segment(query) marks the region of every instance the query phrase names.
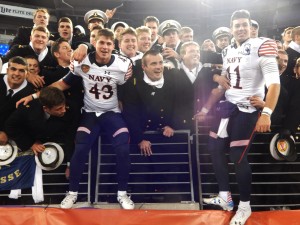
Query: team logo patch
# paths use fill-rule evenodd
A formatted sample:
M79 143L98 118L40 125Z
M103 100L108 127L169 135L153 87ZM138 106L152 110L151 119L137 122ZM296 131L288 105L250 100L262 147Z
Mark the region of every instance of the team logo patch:
M243 55L250 55L250 52L251 46L248 42L248 44L246 44L245 43L244 48L242 52Z
M81 66L81 70L85 73L86 73L90 70L90 66L89 66L85 64L84 64L82 65Z
M275 134L270 143L270 152L273 158L277 160L281 160L294 161L297 159L297 150L295 146L295 141L293 136L291 135L285 135L277 133L278 134Z
M290 147L290 146L287 140L283 139L279 139L277 142L277 148L280 153L286 156Z

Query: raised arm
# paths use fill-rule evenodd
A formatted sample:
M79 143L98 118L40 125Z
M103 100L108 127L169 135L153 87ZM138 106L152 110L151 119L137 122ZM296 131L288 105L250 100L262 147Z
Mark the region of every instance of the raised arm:
M37 92L33 94L20 99L20 100L16 102L16 107L18 108L19 105L23 103L23 105L27 105L28 103L34 99L40 98L39 97L40 92ZM62 80L60 80L55 82L50 85L51 86L55 87L63 91L68 89L71 87Z

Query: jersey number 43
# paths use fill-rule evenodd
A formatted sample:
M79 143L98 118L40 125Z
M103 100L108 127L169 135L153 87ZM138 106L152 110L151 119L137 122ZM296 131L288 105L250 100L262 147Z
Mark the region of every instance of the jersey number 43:
M103 93L102 96L103 99L107 99L111 98L113 94L112 87L111 85L106 85L102 86L101 90L99 92L98 84L96 83L89 91L89 93L94 94L95 98L98 99L100 98L101 93Z

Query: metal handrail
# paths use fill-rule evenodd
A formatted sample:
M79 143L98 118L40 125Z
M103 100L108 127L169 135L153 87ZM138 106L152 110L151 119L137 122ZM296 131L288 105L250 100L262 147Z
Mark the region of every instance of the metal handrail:
M173 142L168 142L160 143L152 142L151 144L152 146L167 145L187 145L187 152L173 153L158 153L155 155L159 156L184 155L188 155L188 161L182 162L174 161L176 162L146 162L148 163L133 162L130 164L135 165L188 165L188 171L184 172L175 172L171 173L166 172L165 174L189 174L189 181L175 182L164 182L164 184L190 184L190 191L181 194L185 194L189 193L191 197L191 202L195 202L194 195L193 177L192 164L191 151L190 130L177 130L173 132L175 137L176 134L182 134L186 135L186 141L183 142L181 141L175 143ZM100 165L105 166L114 165L114 163L106 162L104 163L101 157L101 137L99 138L98 157L99 155L97 166L97 177L96 188L95 203L99 202L98 196L103 194L108 195L108 193L102 193L102 191L100 195L99 185L107 185L116 184L115 182L101 183L100 175L115 175L115 173L101 173ZM130 185L156 184L160 184L162 182L129 182ZM156 131L146 131L145 134L149 135L153 135L162 134L162 132ZM147 174L162 174L161 172L150 172ZM104 156L112 156L115 154L109 153ZM138 156L141 154L131 154L131 156ZM138 175L138 172L134 172L130 174ZM107 146L110 144L102 144ZM146 174L148 173L144 173L142 174ZM164 192L164 194L166 193L168 192ZM136 194L138 193L133 193Z

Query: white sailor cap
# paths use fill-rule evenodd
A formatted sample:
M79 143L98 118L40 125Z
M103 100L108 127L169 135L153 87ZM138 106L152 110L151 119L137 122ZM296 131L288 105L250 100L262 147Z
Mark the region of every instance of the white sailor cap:
M273 158L277 160L281 160L294 161L297 159L297 150L296 150L294 137L291 135L285 135L278 133L276 133L273 137L271 141L269 146L270 148L270 152Z
M174 20L167 20L163 22L159 25L159 26L158 30L160 35L164 36L164 33L169 30L175 30L179 33L181 29L181 27L180 23Z
M293 27L289 27L285 28L281 35L284 36L287 31L292 30L295 28Z
M44 143L45 149L43 152L39 153L35 156L35 161L38 167L39 167L44 170L48 171L53 170L60 166L62 164L64 157L64 152L62 148L59 144L52 142L46 142L48 143Z
M115 31L115 29L119 26L121 26L125 28L125 29L129 27L127 23L121 21L117 21L119 22L115 22L111 27L111 30L114 31Z
M91 20L96 19L101 20L105 25L108 21L108 19L106 15L103 11L95 9L89 11L85 14L84 19L85 23L88 24Z
M226 27L220 27L216 29L213 33L212 37L215 41L216 40L222 36L229 36L227 37L231 38L231 32L230 28Z
M80 25L76 25L75 28L79 29L81 33L86 34L85 31L85 29Z
M13 140L9 140L7 144L5 145L0 145L0 166L5 165L12 163L15 158L16 158L18 153L18 149L16 144Z

